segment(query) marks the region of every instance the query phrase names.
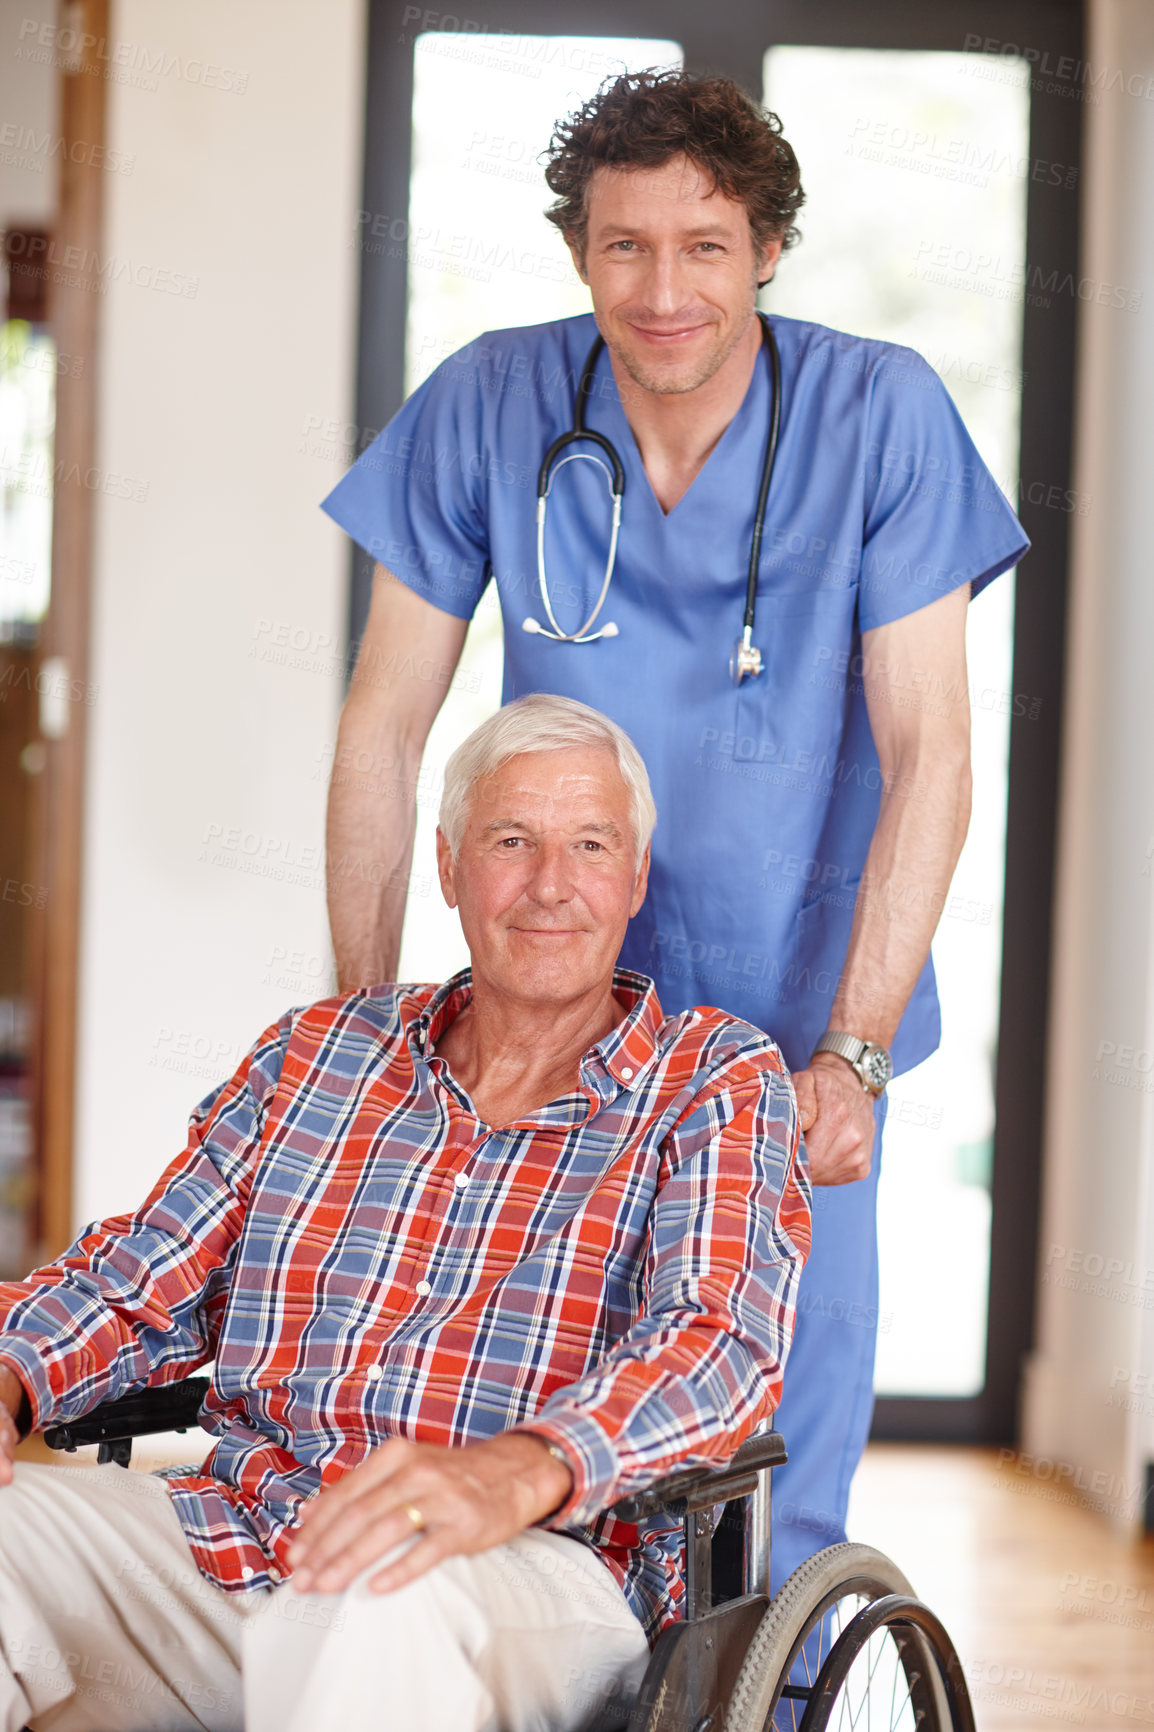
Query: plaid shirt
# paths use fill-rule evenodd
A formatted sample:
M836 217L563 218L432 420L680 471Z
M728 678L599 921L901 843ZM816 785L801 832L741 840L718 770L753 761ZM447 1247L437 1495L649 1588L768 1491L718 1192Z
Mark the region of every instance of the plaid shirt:
M354 1467L389 1436L453 1446L522 1427L560 1446L573 1469L573 1493L547 1523L596 1546L650 1636L676 1613L682 1593L676 1530L666 1519L642 1531L604 1512L613 1501L680 1464L722 1463L776 1405L810 1227L809 1188L791 1085L775 1045L755 1028L710 1008L664 1019L651 981L619 969L613 989L629 1015L583 1057L577 1089L505 1128L489 1128L432 1048L472 993L468 971L439 987L383 987L289 1012L263 1035L232 1078L193 1112L189 1141L137 1212L90 1226L59 1261L0 1289L0 1356L28 1388L37 1428L144 1385L169 1383L216 1357L202 1420L218 1439L203 1468L168 1476L168 1487L201 1573L227 1591L265 1589L286 1575L290 1530L301 1502Z

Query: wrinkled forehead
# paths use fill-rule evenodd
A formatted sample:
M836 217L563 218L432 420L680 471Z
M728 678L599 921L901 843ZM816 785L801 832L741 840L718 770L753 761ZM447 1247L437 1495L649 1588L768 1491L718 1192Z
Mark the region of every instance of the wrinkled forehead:
M596 825L615 827L626 835L630 829L630 793L612 751L581 747L522 753L508 760L473 783L468 794L468 829L473 832L505 824L536 830L569 830Z

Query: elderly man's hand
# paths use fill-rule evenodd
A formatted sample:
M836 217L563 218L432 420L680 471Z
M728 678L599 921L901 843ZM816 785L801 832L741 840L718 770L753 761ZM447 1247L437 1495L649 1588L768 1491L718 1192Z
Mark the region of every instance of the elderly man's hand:
M833 1186L859 1181L869 1175L875 1131L874 1102L848 1063L834 1054L817 1053L807 1069L794 1072L792 1078L814 1185Z
M299 1533L288 1553L294 1587L300 1592L337 1593L347 1587L357 1574L417 1532L417 1543L368 1581L372 1591L384 1593L403 1586L451 1555L477 1553L503 1543L561 1506L571 1490L572 1475L541 1439L527 1433L510 1433L455 1449L394 1439L376 1449L364 1462L301 1509ZM420 1515L421 1531L410 1511Z
M18 1419L26 1398L24 1389L19 1380L9 1369L0 1367L0 1486L6 1485L12 1481L16 1447L19 1441Z

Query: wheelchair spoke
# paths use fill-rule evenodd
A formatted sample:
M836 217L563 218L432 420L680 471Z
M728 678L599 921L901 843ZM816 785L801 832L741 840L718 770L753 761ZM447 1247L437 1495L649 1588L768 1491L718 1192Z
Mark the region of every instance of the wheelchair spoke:
M794 1663L794 1677L799 1668L804 1672L805 1683L788 1684L782 1689L779 1708L765 1732L795 1732L803 1716L817 1676L830 1651L850 1621L869 1600L865 1595L850 1595L838 1601L819 1618L799 1650Z
M765 1727L765 1732L796 1732L809 1701L816 1678L830 1652L855 1616L869 1601L869 1595L854 1593L839 1599L815 1620L795 1656L791 1681L782 1686L777 1710ZM872 1701L875 1679L881 1658L880 1653L874 1656L863 1684L851 1674L836 1704L837 1718L835 1724L846 1732L857 1732L864 1712L864 1727L872 1728ZM890 1732L895 1732L894 1711L890 1711ZM895 1680L892 1693L898 1688Z
M890 1708L887 1732L900 1732L910 1706L908 1695L898 1703L899 1684L904 1682L908 1685L899 1647L888 1632L881 1631L871 1637L863 1653L868 1667L864 1680L860 1676L861 1666L855 1666L847 1679L839 1704L840 1713L839 1724L847 1732L872 1732L873 1706L876 1693L874 1686L883 1657L888 1654L892 1668ZM878 1682L884 1688L884 1675Z
M864 1704L866 1708L866 1724L868 1732L872 1725L872 1705L873 1695L872 1688L873 1680L885 1649L888 1638L883 1634L879 1643L877 1657L870 1667L865 1683ZM867 1658L869 1651L869 1647L867 1643Z
M892 1732L895 1726L895 1717L897 1713L897 1690L899 1677L905 1677L904 1667L901 1661L901 1654L902 1640L895 1639L895 1646L898 1650L897 1657L898 1662L894 1668L891 1689L890 1726Z
M770 1606L740 1674L726 1721L726 1732L794 1732L807 1714L818 1732L894 1732L942 1732L974 1724L939 1687L934 1670L958 1669L956 1650L925 1607L911 1607L907 1618L898 1606L877 1604L891 1595L914 1601L913 1589L896 1565L868 1547L848 1542L819 1554L793 1574ZM818 1674L824 1672L829 1680L818 1698L814 1694Z
M895 1673L901 1670L900 1659L894 1650L894 1646L887 1632L879 1632L879 1640L877 1658L872 1664L866 1681L867 1729L872 1726L873 1681L884 1654L889 1651L894 1663ZM893 1714L891 1710L889 1732L893 1732ZM891 1706L893 1694L893 1686L891 1686Z

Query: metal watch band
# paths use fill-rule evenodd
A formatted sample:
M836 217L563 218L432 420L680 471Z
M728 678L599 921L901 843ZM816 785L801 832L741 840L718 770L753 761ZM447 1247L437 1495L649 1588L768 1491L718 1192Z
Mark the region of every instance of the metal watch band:
M855 1071L865 1090L875 1098L881 1095L892 1076L892 1062L888 1051L883 1047L842 1031L831 1030L824 1032L813 1052L830 1051L846 1060Z
M856 1066L869 1043L858 1037L839 1031L828 1031L820 1037L814 1052L830 1051L844 1058L852 1065Z

